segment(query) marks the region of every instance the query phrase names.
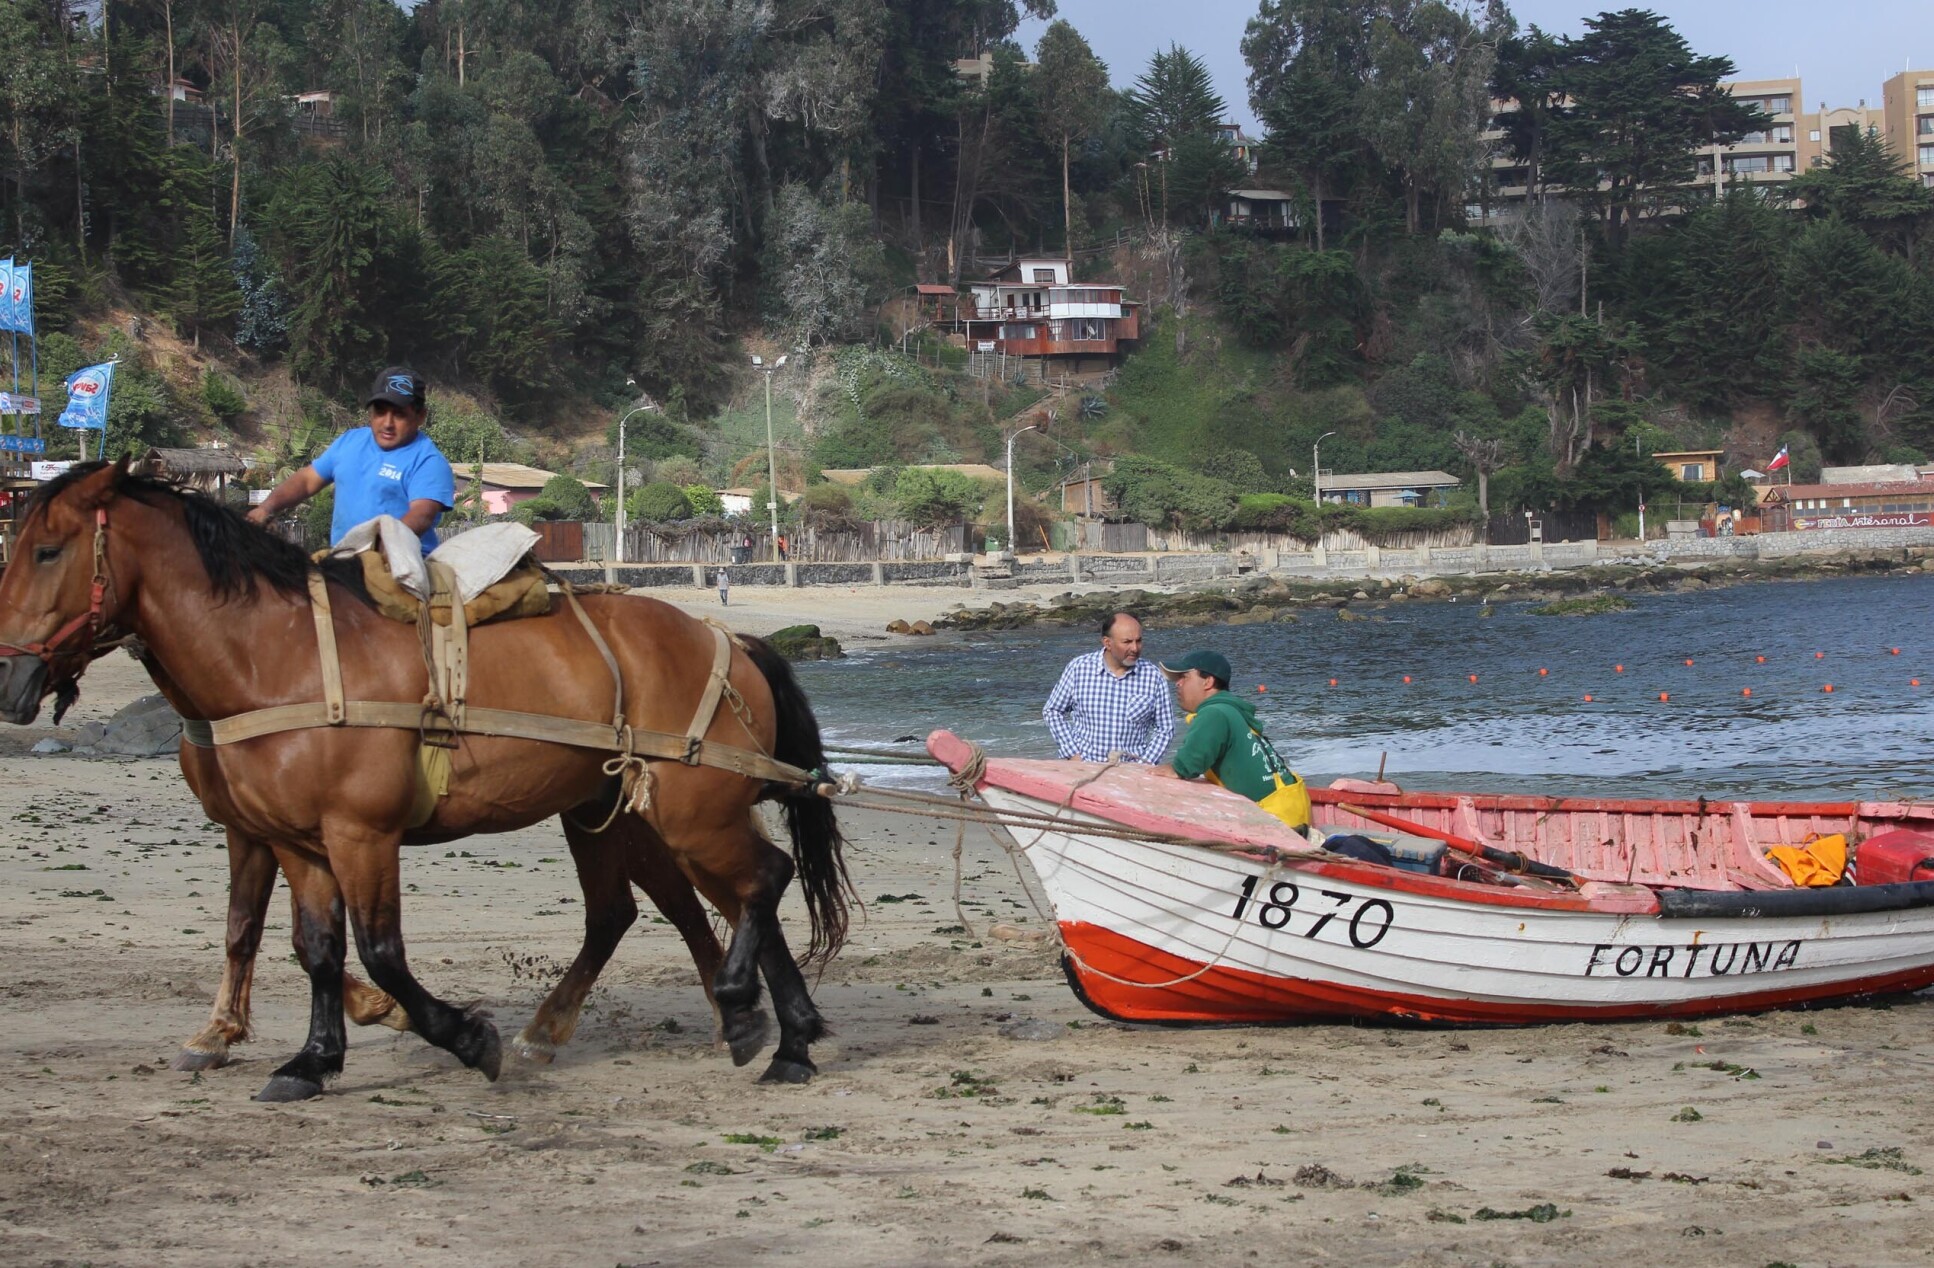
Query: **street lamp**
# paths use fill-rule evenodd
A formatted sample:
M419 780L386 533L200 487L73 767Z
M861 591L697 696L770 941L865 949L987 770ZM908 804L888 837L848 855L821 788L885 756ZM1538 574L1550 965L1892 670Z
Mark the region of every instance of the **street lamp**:
M774 444L772 420L771 383L773 372L786 364L787 356L780 355L773 364L768 364L758 355L753 355L751 359L754 366L763 371L765 378L765 399L766 427L768 435L770 527L773 557L773 562L779 562L778 529L777 510L779 495L776 485L776 449Z
M1006 521L1007 537L1006 548L1009 553L1018 556L1015 537L1013 465L1014 445L1019 436L1025 432L1039 430L1045 432L1045 428L1038 424L1030 424L1015 431L1006 439Z
M1312 480L1313 492L1313 500L1320 505L1321 499L1321 489L1320 446L1323 440L1338 434L1335 430L1325 433L1317 439L1313 446Z
M617 473L615 482L616 494L615 531L616 537L614 562L625 563L625 519L624 496L626 425L630 417L636 414L655 410L660 407L646 396L643 403L621 416L619 428ZM635 380L627 379L626 385L629 389L636 387Z

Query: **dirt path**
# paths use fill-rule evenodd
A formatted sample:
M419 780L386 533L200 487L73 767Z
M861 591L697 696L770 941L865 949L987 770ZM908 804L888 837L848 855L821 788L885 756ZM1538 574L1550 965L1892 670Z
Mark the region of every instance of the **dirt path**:
M219 974L226 856L171 763L10 757L0 793L0 1023L0 1263L120 1265L358 1262L435 1266L734 1263L768 1255L812 1264L1197 1262L1799 1264L1924 1264L1934 1147L1926 1002L1674 1026L1658 1024L1457 1033L1329 1027L1192 1031L1118 1027L1086 1013L1069 993L1045 944L986 936L992 922L1042 928L1005 857L984 834L968 837L966 935L951 908L950 826L855 815L851 868L871 909L816 993L838 1034L815 1050L824 1074L806 1088L764 1088L712 1047L710 1015L671 930L641 921L595 994L580 1033L549 1068L519 1068L493 1086L407 1034L355 1032L345 1074L319 1102L268 1108L248 1099L304 1033L308 987L288 954L286 910L279 901L257 983L257 1037L234 1066L196 1077L166 1070L177 1044L202 1023ZM409 854L404 867L412 964L446 999L482 999L508 1033L520 1026L578 943L576 884L559 834L537 830ZM108 661L83 706L98 713L141 681Z

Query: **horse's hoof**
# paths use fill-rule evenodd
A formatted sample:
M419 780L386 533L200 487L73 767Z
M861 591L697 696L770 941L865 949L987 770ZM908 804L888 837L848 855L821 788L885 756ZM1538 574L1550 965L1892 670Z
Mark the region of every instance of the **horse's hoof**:
M472 1067L485 1075L487 1079L493 1082L500 1077L502 1065L502 1044L496 1028L488 1023L483 1022L484 1042L481 1051L475 1061L471 1062Z
M530 1064L547 1065L553 1063L556 1053L555 1045L548 1041L534 1038L526 1034L521 1034L513 1041L512 1048L514 1056L519 1060Z
M170 1062L170 1069L181 1072L196 1072L220 1068L228 1063L229 1057L226 1049L212 1052L183 1047Z
M809 1082L818 1071L810 1061L796 1061L775 1057L758 1081L763 1084L803 1084Z
M728 1023L725 1028L725 1038L735 1066L744 1066L756 1057L768 1043L770 1031L770 1018L763 1010L757 1010L742 1015L737 1024Z
M256 1102L269 1103L286 1103L316 1098L322 1095L323 1087L319 1082L298 1076L276 1074L253 1098Z

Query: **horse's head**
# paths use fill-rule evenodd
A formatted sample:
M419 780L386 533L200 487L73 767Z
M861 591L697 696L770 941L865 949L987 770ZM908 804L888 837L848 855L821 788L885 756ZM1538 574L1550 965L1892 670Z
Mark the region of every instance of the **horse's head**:
M80 470L38 494L16 539L11 562L0 577L0 719L19 724L33 722L46 695L71 692L106 621L106 514L128 472L126 459Z

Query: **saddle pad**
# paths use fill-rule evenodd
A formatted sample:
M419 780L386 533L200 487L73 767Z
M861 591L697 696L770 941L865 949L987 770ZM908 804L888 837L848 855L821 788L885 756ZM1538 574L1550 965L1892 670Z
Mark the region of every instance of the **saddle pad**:
M533 561L526 559L501 579L464 604L465 623L473 627L495 620L540 615L550 610L550 596L542 569ZM394 620L416 623L423 601L403 588L392 575L382 553L371 548L357 556L362 566L365 586L379 612ZM450 605L447 595L439 595L431 601L431 618L439 625L450 624Z

